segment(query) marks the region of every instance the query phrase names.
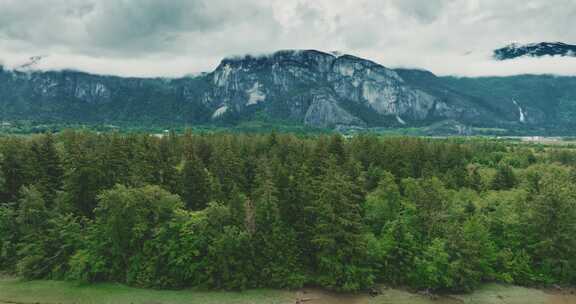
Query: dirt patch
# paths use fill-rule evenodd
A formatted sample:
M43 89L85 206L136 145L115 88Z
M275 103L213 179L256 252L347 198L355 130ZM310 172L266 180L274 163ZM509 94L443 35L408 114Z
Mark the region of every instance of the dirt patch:
M448 296L435 295L431 294L415 293L404 290L398 289L384 289L381 295L374 298L370 299L369 304L461 304L465 302L453 296L446 295Z
M373 297L368 294L340 294L317 289L304 289L296 292L294 304L463 304L462 300L449 296L445 296L425 295L413 293L404 290L383 288L381 294Z
M551 295L546 303L547 304L576 304L576 296L572 295Z
M547 295L548 293L548 298L546 302L546 304L576 304L576 288L555 288L557 289L550 290L546 290Z
M303 289L295 293L296 295L295 304L368 304L370 296L362 294L355 295L347 294L340 294L317 289Z

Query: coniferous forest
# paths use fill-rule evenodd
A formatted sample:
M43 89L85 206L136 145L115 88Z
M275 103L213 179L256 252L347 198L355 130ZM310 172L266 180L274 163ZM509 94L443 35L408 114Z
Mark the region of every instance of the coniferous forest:
M306 136L289 135L171 134L161 137L147 135L67 131L60 133L24 137L0 136L0 271L31 279L50 279L89 282L118 282L140 287L171 288L194 287L233 290L252 288L296 288L308 284L339 291L360 291L380 283L439 291L470 291L484 282L502 282L523 285L576 284L576 150L479 139L433 139L361 135L348 138L338 135Z

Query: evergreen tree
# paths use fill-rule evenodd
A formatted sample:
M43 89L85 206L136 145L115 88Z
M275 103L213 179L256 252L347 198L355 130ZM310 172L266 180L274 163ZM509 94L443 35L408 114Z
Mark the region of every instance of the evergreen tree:
M32 149L35 155L38 173L37 177L38 179L37 186L39 191L43 193L45 198L48 203L52 203L55 197L57 191L61 190L64 173L60 157L56 149L54 137L50 133L48 133L39 139L39 142L35 142Z
M498 166L496 174L492 182L492 190L507 190L511 189L516 186L517 180L512 168L508 165L502 164Z
M411 275L411 279L414 285L421 289L444 290L452 288L454 284L450 271L450 256L447 250L446 242L441 239L434 239L431 244L425 247L423 251L415 260L414 271Z
M17 260L17 256L16 251L20 236L20 232L18 224L16 220L17 212L13 206L8 204L1 204L0 207L0 269L12 273L15 271L14 266Z
M377 188L367 196L366 202L364 205L364 217L366 222L371 229L373 233L379 235L382 231L383 227L389 222L394 220L398 217L402 207L401 196L398 185L396 184L394 176L388 172L384 172Z
M478 287L480 283L493 279L495 275L494 271L494 267L497 257L497 250L488 230L479 217L473 217L465 222L453 235L448 246L448 251L452 256L452 260L450 266L450 278L453 290L460 291L470 291Z
M246 195L238 190L236 187L232 192L231 199L229 200L228 207L230 210L232 220L234 225L239 227L243 227L249 232L254 232L255 228L253 206L251 202Z
M3 190L0 194L0 203L12 202L17 199L22 187L31 183L34 181L34 167L33 165L34 159L31 155L28 145L24 142L19 141L15 139L11 139L1 144L1 150L2 148L4 157L2 167L1 167L4 179L4 186Z
M36 233L41 233L42 230L48 218L48 212L43 195L37 189L34 185L27 187L23 187L20 192L20 197L18 204L17 222L21 230L26 234L30 235Z
M192 158L186 161L182 170L182 197L188 210L200 210L204 209L212 198L211 196L212 190L211 179L209 173L199 158L193 156Z
M242 187L246 184L243 175L242 177L243 168L241 160L234 152L230 142L223 142L216 150L212 151L210 162L210 172L212 173L219 183L223 200L228 200L233 191L237 187L242 191L246 190Z
M389 223L384 227L381 237L373 239L369 244L369 254L372 266L377 275L376 280L385 282L396 285L402 285L410 283L411 274L415 267L416 258L421 251L420 237L417 228L417 222L412 210L408 207L400 217Z
M484 185L482 177L480 174L479 170L480 170L478 166L473 166L469 169L468 174L468 184L470 188L478 192L480 192L484 190Z
M336 161L338 165L342 165L346 162L347 158L347 154L344 139L341 134L336 134L332 136L331 135L328 145L327 149L330 154Z
M100 243L93 254L102 256L107 260L106 273L100 274L108 279L125 282L135 277L131 274L138 271L139 256L143 251L145 241L151 237L155 229L160 225L171 220L183 205L179 197L171 194L156 186L148 186L141 188L129 188L119 185L114 188L103 192L98 198L99 202L95 211L96 217L96 234L107 241Z
M106 136L101 148L103 150L100 155L102 163L101 172L105 178L106 184L106 189L112 188L115 184L129 185L129 186L134 184L130 178L130 166L129 161L131 157L130 152L130 145L126 138L122 138L118 133Z
M158 184L162 185L166 190L171 192L176 193L179 187L178 182L179 177L177 168L178 160L176 154L179 150L178 138L172 130L166 138L166 136L161 139L158 150L159 155L157 164L158 170Z
M4 158L2 154L0 154L0 193L5 193L6 189L6 180L5 178L3 169L4 165ZM0 205L2 204L1 197L0 198Z
M445 230L447 218L446 213L449 206L449 200L448 193L439 179L435 177L428 179L405 179L403 183L404 192L409 205L412 204L416 215L420 223L421 232L426 241L430 241L437 237L441 237Z
M253 263L253 259L249 233L240 228L233 226L226 226L211 242L208 248L208 253L206 259L206 267L204 271L208 274L208 285L211 287L228 290L243 290L253 286L257 272L256 267Z
M148 288L177 288L202 287L239 290L249 288L291 288L307 284L343 291L363 290L379 283L433 290L470 291L483 282L505 282L513 284L570 284L576 281L576 225L576 190L572 148L553 149L502 143L489 140L431 139L358 135L353 137L238 134L173 134L160 138L142 134L101 133L67 131L54 135L0 138L0 271L31 279L61 279L120 282ZM494 171L493 181L486 178Z
M16 222L22 236L22 240L17 247L17 253L18 261L16 267L17 273L22 276L29 279L36 279L41 278L49 271L48 267L44 268L42 264L45 252L43 239L49 216L45 201L43 195L33 186L28 187L23 187L20 192L21 199L18 202L18 210L16 216Z
M101 190L103 190L106 184L104 177L94 161L87 159L83 159L78 163L77 167L70 171L68 173L63 186L64 191L60 199L61 199L60 204L64 204L67 206L60 206L62 210L70 209L76 212L80 215L93 218L94 210L97 205L97 196Z
M281 220L278 205L278 191L272 180L273 176L267 161L263 160L258 173L256 180L257 187L253 195L255 204L254 217L255 226L254 239L254 246L256 257L256 265L260 265L259 280L263 285L268 287L285 288L285 287L294 288L301 287L305 281L305 277L301 269L299 251L295 233Z
M525 232L529 233L530 242L527 247L531 249L532 256L536 262L536 268L543 274L563 282L573 282L576 278L576 241L574 237L576 231L576 186L570 182L568 172L558 168L552 168L547 172L543 172L543 176L539 183L540 192L529 203L529 208L524 215Z
M362 222L361 213L361 197L355 196L356 190L354 185L338 168L336 161L330 160L325 176L320 177L316 191L316 195L313 205L309 208L316 220L312 242L315 247L315 253L317 280L323 286L333 289L345 291L355 291L361 289L365 286L370 286L373 282L372 272L366 261L367 244L364 235L365 229Z

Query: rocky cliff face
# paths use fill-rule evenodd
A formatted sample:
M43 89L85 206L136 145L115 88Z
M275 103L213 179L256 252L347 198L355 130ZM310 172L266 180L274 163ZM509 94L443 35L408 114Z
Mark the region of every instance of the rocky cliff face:
M198 102L199 98L198 92L203 88L201 81L193 79L176 79L172 80L127 78L93 75L72 71L46 72L0 70L0 120L28 120L41 122L104 123L117 123L128 122L133 123L202 122L207 114L203 105Z
M466 108L437 97L412 86L399 76L397 72L370 61L348 55L340 56L309 50L311 51L282 51L268 56L225 59L214 72L207 76L213 87L205 94L203 99L206 105L214 110L212 118L223 119L228 115L245 116L254 111L263 111L275 118L285 118L318 127L333 127L339 125L398 125L446 119L458 119Z
M222 123L231 124L253 119L267 119L278 122L288 122L323 128L384 126L389 127L430 125L442 121L453 121L467 125L487 126L540 124L544 122L569 121L571 116L562 115L560 121L557 109L571 109L574 98L566 89L554 94L552 82L569 89L574 83L573 78L550 78L537 81L531 78L466 79L440 78L429 72L417 70L390 69L368 60L348 55L341 56L310 50L300 51L281 51L268 56L232 58L224 59L213 72L196 77L176 79L148 79L101 76L72 71L39 72L27 67L19 70L7 70L0 67L0 121L27 120L42 122L54 122L160 124L201 124Z

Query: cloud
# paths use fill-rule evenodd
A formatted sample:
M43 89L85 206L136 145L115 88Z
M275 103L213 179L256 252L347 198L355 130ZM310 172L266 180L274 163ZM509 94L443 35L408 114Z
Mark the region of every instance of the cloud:
M415 18L419 21L424 24L428 24L436 20L442 13L448 1L438 0L396 0L392 2L392 5L396 7L407 16L410 16Z
M489 59L490 51L513 42L562 41L576 43L576 3L572 0L527 0L520 6L516 0L218 0L0 0L0 61L12 67L34 55L47 55L39 67L46 69L73 68L97 73L134 76L178 76L212 70L224 56L267 53L280 49L316 49L349 53L368 58L391 67L418 67L428 69L438 74L473 75L495 75L515 73L551 73L576 74L572 58L494 62Z

